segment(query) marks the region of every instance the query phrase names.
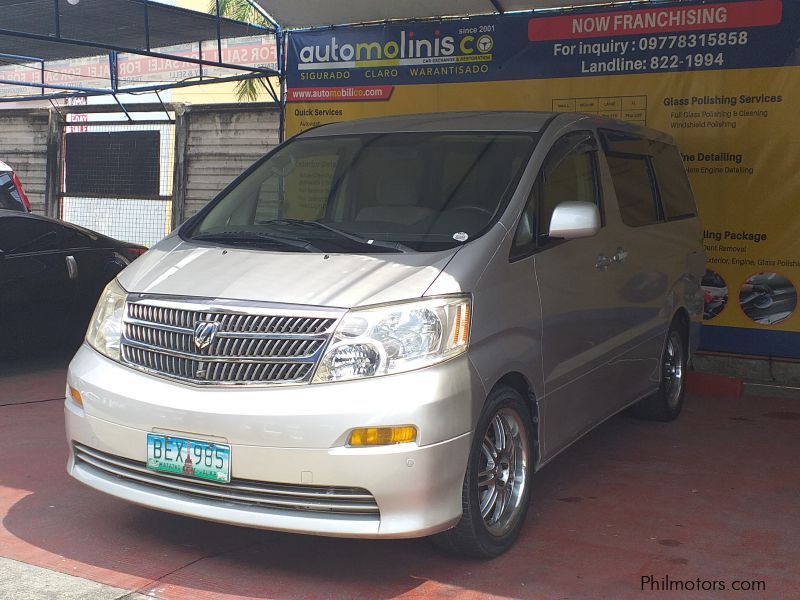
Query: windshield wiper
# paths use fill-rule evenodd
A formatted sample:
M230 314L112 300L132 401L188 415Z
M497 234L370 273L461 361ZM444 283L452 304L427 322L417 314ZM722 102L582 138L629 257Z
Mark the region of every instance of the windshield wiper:
M374 240L358 234L340 229L319 221L307 221L300 219L282 218L265 221L260 221L259 224L277 224L286 223L292 225L316 227L333 233L339 236L356 242L368 246L398 251L402 253L414 252L413 249L399 242L382 240Z
M321 252L321 250L308 241L300 239L272 234L266 233L246 231L240 231L238 232L227 232L200 234L192 237L193 240L214 242L229 243L280 245L300 249L309 252Z

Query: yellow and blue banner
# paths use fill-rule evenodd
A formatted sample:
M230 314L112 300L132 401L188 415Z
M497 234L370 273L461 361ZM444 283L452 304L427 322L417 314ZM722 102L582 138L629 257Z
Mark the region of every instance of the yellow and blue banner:
M800 197L800 139L800 2L789 0L740 0L717 2L663 2L616 8L602 7L561 12L531 13L291 32L288 43L286 129L288 136L324 123L388 115L469 110L516 110L575 111L621 119L666 131L676 139L689 172L703 225L708 268L703 284L706 301L703 347L709 350L800 358L800 316L797 310L797 287L800 283L800 220L794 216Z

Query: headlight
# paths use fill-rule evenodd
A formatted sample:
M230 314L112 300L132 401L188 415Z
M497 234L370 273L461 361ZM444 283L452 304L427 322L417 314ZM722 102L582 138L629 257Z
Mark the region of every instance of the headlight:
M86 342L99 352L114 360L120 361L120 340L122 329L122 323L125 306L126 292L114 278L105 288L99 300L89 325L86 337Z
M471 302L468 297L461 296L400 303L373 308L352 310L346 314L338 326L314 376L314 382L329 382L404 372L435 364L464 352L468 346Z

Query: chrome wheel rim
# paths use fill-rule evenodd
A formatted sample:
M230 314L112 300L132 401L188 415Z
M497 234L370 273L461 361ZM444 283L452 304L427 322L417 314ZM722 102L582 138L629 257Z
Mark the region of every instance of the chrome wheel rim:
M680 401L684 380L684 353L682 340L678 333L673 332L668 339L663 361L663 378L668 406L672 409L676 408Z
M487 530L495 536L501 536L508 532L514 525L525 494L528 466L528 444L526 430L518 413L511 408L501 408L492 418L484 434L480 456L477 483L480 512Z

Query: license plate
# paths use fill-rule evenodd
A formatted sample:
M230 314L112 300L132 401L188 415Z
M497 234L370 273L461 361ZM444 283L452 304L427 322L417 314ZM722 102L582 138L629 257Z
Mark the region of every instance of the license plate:
M147 468L155 471L192 477L220 483L228 483L230 479L230 446L225 444L207 442L154 434L147 434Z

